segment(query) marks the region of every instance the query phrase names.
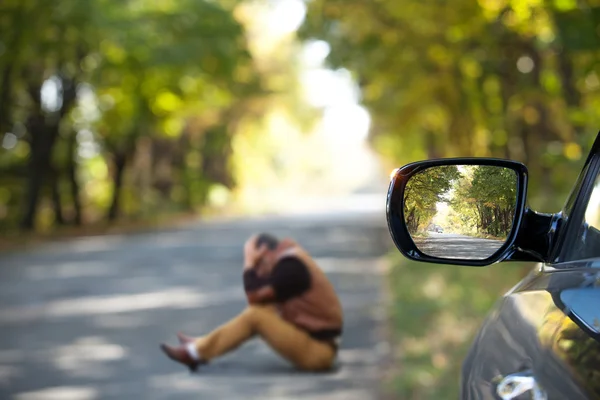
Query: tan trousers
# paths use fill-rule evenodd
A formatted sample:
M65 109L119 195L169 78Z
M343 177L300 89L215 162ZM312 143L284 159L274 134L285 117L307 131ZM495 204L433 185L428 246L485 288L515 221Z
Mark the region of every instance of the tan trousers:
M208 361L235 349L249 339L257 335L264 339L272 349L300 369L311 371L320 371L330 369L336 357L336 353L332 347L326 343L311 338L307 333L281 318L274 306L266 305L251 305L239 315L205 336L198 338L195 343L202 359Z

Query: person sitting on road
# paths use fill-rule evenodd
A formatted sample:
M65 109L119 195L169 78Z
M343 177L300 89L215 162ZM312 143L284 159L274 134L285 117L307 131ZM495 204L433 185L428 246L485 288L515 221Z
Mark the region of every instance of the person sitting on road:
M235 349L258 334L269 346L299 369L311 371L322 371L331 369L335 361L342 333L343 319L342 307L333 286L318 265L304 249L291 239L278 240L275 236L263 233L252 236L245 242L243 280L248 304L247 308L236 317L205 336L194 338L177 332L180 345L176 347L161 344L162 351L171 359L185 365L193 372L200 366Z

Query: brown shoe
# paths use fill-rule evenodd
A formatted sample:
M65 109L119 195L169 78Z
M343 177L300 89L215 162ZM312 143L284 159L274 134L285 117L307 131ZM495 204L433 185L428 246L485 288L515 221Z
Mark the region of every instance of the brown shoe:
M179 341L181 345L185 345L187 344L195 341L195 338L182 334L184 333L178 332L177 335Z
M194 360L189 354L186 348L182 346L174 347L168 345L163 343L160 347L165 354L172 360L183 364L189 368L190 372L196 372L199 366L205 363L199 360Z

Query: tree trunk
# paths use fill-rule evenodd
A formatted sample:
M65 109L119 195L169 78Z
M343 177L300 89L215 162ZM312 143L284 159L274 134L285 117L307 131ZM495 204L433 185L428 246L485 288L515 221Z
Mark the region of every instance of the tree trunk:
M74 213L73 224L79 227L82 223L82 211L81 207L79 183L77 179L77 166L75 158L76 158L76 134L74 131L69 140L69 156L67 170L70 186L70 190L74 208Z
M176 168L179 168L180 172L182 186L184 190L184 195L182 201L182 205L187 211L192 212L194 211L194 204L191 186L193 179L193 170L188 165L186 161L188 154L195 151L194 144L191 139L187 128L185 128L180 140L179 147L181 153L177 161Z
M51 189L51 194L54 212L55 214L55 224L61 226L65 225L65 222L60 192L60 177L58 172L55 167L51 167L50 169L51 181L50 179Z
M0 88L0 133L4 133L5 130L11 129L10 114L10 95L12 91L12 81L11 79L13 63L9 63L9 64L5 66L2 72L2 82Z
M559 74L564 97L568 106L574 108L579 106L581 102L581 96L576 86L574 77L572 57L564 47L561 51L557 52Z
M193 181L192 173L189 168L183 166L182 168L181 166L182 185L184 189L184 195L182 201L182 206L189 212L194 212L194 206L193 195L191 187L192 179Z
M505 210L506 231L507 235L509 234L511 229L512 229L514 216L514 210L511 208L509 208Z
M34 229L40 195L44 179L44 173L45 169L42 161L36 158L32 153L30 156L27 189L27 195L25 203L25 209L23 218L20 226L26 231L30 231Z
M113 193L111 205L107 218L111 222L116 220L119 214L120 210L120 197L122 189L125 166L126 166L127 156L123 153L115 153L114 167L115 167L113 179Z
M25 203L25 210L21 225L24 230L34 230L41 190L48 172L52 172L51 156L59 131L61 121L67 114L75 103L76 99L76 88L74 80L61 76L63 89L63 103L59 112L51 115L44 115L41 99L41 89L43 82L28 82L27 90L36 108L28 118L27 127L30 137L29 172L27 197ZM58 187L51 187L57 222L64 222L59 197L54 193L58 191ZM51 180L52 186L56 186L57 178L52 173Z
M409 232L414 233L416 232L415 225L415 217L414 213L415 209L413 208L408 215L407 222L406 220L407 224L409 231Z
M35 229L35 224L40 196L46 175L50 167L50 156L54 141L51 131L46 128L44 116L39 113L30 117L28 121L28 128L31 137L30 146L30 151L28 163L28 176L27 191L25 203L25 209L21 225L23 229L29 231Z
M23 35L26 31L27 27L25 20L28 7L25 2L21 2L18 11L12 16L13 26L18 27L12 31L12 39L3 38L4 44L7 45L5 49L6 53L11 55L9 62L6 56L4 60L6 63L2 71L2 77L0 89L0 133L4 133L7 130L12 128L12 119L10 109L12 89L15 81L14 76L16 60L18 60L18 54Z
M427 132L426 135L425 142L426 140L427 157L430 159L434 159L443 157L443 154L440 153L438 149L437 143L437 139L435 133L431 132Z

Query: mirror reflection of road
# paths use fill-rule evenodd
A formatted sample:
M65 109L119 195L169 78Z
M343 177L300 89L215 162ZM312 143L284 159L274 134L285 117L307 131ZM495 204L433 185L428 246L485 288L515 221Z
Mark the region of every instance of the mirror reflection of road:
M467 259L476 259L481 260L489 257L499 249L504 243L504 241L479 238L463 235L451 233L446 233L428 232L428 237L424 238L415 238L414 240L417 247L424 253L431 256L446 258Z
M379 345L383 308L381 293L383 268L379 262L391 245L382 210L372 213L359 214L352 212L335 214L251 219L218 223L198 223L185 228L153 233L80 239L51 245L31 251L0 255L0 399L45 399L266 399L375 399L383 354L390 351ZM340 355L340 368L332 373L316 375L295 372L257 339L193 375L160 354L158 344L164 340L174 344L176 330L198 335L223 323L243 309L245 302L241 286L242 244L249 235L259 229L295 237L314 254L340 293L346 317L345 334Z

